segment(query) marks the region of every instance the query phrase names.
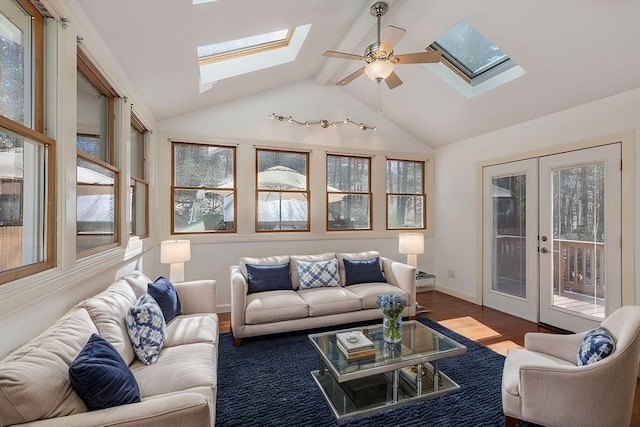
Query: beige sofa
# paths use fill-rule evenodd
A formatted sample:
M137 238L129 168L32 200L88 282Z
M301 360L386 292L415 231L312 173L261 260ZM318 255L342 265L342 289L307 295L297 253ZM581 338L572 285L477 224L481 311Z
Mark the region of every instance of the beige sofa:
M377 295L395 293L404 296L409 304L402 313L402 317L414 317L416 301L415 268L411 266L381 256L375 251L356 253L328 253L313 255L287 255L256 258L242 257L239 265L230 267L232 299L231 306L231 327L236 346L241 345L241 338L298 330L322 327L382 318L382 313L376 303ZM248 293L247 265L281 265L289 262L292 290L276 290L254 293ZM301 289L295 261L318 262L325 261L337 258L340 286ZM380 261L382 272L387 283L361 283L346 286L345 269L345 260L369 260L378 257Z
M41 334L0 361L0 426L14 425L79 427L115 425L124 426L213 426L215 421L218 342L218 318L216 314L215 281L207 280L174 284L182 306L182 314L168 322L166 340L156 363L147 366L137 359L127 332L125 317L127 311L152 281L140 272L134 272L113 283L103 292L79 303ZM88 411L83 401L71 386L68 370L70 365L93 333L98 334L111 343L129 366L139 386L141 402L92 411Z

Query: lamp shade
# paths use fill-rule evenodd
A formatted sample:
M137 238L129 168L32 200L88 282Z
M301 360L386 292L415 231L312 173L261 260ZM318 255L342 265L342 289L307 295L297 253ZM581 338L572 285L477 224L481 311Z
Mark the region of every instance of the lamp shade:
M399 236L399 253L406 254L412 254L412 255L424 253L424 235L421 233L401 233Z
M189 261L191 257L190 252L190 240L168 240L161 242L161 263L167 264L178 263Z
M377 81L386 79L394 70L394 65L390 61L378 60L367 64L364 70L365 74L371 79Z

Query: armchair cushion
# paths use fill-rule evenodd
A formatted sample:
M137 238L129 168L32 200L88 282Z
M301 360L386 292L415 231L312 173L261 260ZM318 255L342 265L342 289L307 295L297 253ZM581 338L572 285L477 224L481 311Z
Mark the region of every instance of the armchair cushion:
M603 327L599 327L588 332L585 336L577 352L577 362L578 366L590 365L591 364L602 360L612 354L615 349L615 343L611 335L607 329Z
M69 377L71 384L90 410L97 410L132 403L140 402L140 391L134 376L120 355L108 341L96 334L92 334L88 341L69 368Z

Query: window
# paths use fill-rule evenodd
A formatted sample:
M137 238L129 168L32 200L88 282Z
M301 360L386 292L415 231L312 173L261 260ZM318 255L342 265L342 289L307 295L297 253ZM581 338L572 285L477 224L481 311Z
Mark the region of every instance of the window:
M200 71L199 89L201 93L211 88L217 81L283 64L294 61L311 28L311 23L297 27L225 42L204 46L197 47L198 63Z
M367 157L358 157L327 154L327 178L328 230L371 230L371 212L370 167L371 159Z
M256 219L257 217L256 231L309 231L309 199L308 170L309 154L297 152L257 149L257 181L256 186L257 192Z
M45 20L30 2L21 0L7 0L0 2L0 81L2 88L0 92L0 283L5 283L53 267L55 241L47 236L52 236L55 222L54 154L55 142L45 134L43 123L44 39Z
M433 50L442 51L443 59L448 66L472 86L479 84L517 65L513 60L487 39L476 29L463 19L461 20L446 33L439 38L429 47Z
M227 146L198 144L192 143L172 142L172 156L173 162L171 194L173 202L172 223L172 234L191 233L208 233L235 232L236 228L234 219L236 212L235 198L236 191L235 164L236 148Z
M293 35L295 29L286 29L268 33L209 45L197 47L198 57L201 62L208 62L214 60L222 60L227 59L231 56L247 55L270 49L274 49L287 46Z
M426 200L424 175L425 167L425 161L415 161L387 159L386 164L387 219L387 229L425 229Z
M118 186L120 171L115 162L115 103L116 93L79 49L78 54L77 96L77 180L76 203L77 212L76 221L76 250L78 257L84 257L116 246L119 241L120 210L118 204Z
M131 208L130 213L130 225L129 230L130 234L146 238L149 234L148 225L148 201L149 185L147 177L146 156L146 139L148 135L148 130L136 116L132 115L131 119L130 142L130 204Z

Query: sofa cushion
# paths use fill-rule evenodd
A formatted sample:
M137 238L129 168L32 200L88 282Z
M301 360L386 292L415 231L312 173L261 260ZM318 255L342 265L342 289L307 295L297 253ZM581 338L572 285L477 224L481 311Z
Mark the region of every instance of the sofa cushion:
M384 283L368 283L364 284L358 284L347 286L346 289L347 289L360 297L362 302L362 309L366 309L379 308L376 301L378 295L385 294L398 294L408 301L409 297L408 293L400 288L390 284Z
M69 367L69 379L74 389L80 396L90 410L96 410L114 407L126 404L140 402L140 392L135 378L117 351L108 341L96 334L92 334L89 340Z
M603 327L598 327L587 332L577 352L577 365L580 366L588 365L602 360L612 354L615 349L615 342L608 330Z
M127 282L123 280L118 280L101 293L84 301L83 304L91 317L98 330L98 334L104 338L112 344L124 359L125 363L129 364L134 360L135 356L131 341L128 334L126 324L126 314L137 299L134 292Z
M166 323L168 323L175 317L181 314L182 310L180 299L175 289L169 280L161 276L157 278L155 282L148 284L148 293L156 300L162 311Z
M164 343L164 348L175 346L202 342L217 343L218 332L219 330L218 316L214 313L201 314L182 315L174 319L167 327L167 337Z
M293 319L308 317L309 312L307 303L293 290L278 290L274 291L263 292L247 295L246 299L245 320L245 324L261 324Z
M346 277L344 260L370 260L376 258L380 259L381 269L383 269L382 261L380 258L379 252L375 251L366 251L368 252L346 253L336 253L336 257L338 261L338 268L342 286L345 286L346 282Z
M280 256L258 257L240 257L239 267L241 272L245 279L248 279L247 268L246 269L247 264L252 265L281 265L287 263L289 263L290 259L289 255L284 255Z
M289 272L289 263L273 265L255 265L247 264L246 266L247 272L248 294L267 291L280 290L291 290L292 288Z
M340 285L336 259L332 259L327 261L309 262L298 260L295 261L300 282L300 289L306 289L320 287L335 287Z
M163 394L181 391L202 386L211 388L216 387L217 351L216 345L212 343L196 343L164 348L157 362L151 365L146 365L137 360L133 362L130 368L139 385L142 399Z
M290 257L291 263L290 267L291 269L291 281L294 289L299 289L300 283L299 275L296 262L299 261L310 262L314 262L327 261L332 259L336 259L336 253L322 253L324 254L300 255L293 255Z
M166 334L166 324L161 309L158 304L152 296L148 294L143 294L129 310L126 316L128 333L135 352L139 360L146 364L150 364L155 363L164 343Z
M346 286L354 284L365 283L387 283L382 273L379 258L373 258L368 260L351 260L345 259L343 260L345 267L345 284Z
M329 315L339 313L351 312L360 310L362 304L359 296L342 287L327 287L323 288L318 288L302 289L297 291L301 298L305 300L309 307L309 317Z
M139 271L134 271L122 277L132 288L137 298L147 293L148 288L148 284L152 282L145 274Z
M87 407L69 383L68 368L92 334L98 332L86 310L76 306L59 319L40 335L10 354L0 362L0 425L10 425L86 412Z

